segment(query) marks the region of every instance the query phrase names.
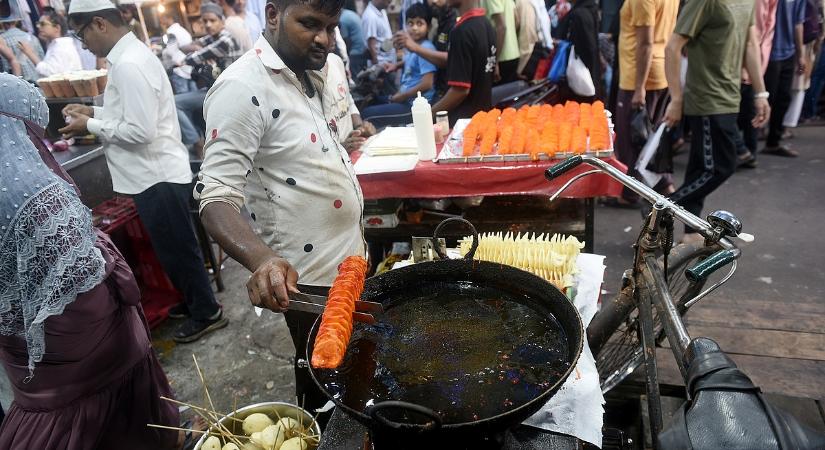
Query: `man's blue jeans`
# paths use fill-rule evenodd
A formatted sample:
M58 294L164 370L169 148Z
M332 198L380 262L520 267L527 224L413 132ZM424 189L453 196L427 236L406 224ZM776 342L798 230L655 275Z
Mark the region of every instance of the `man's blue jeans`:
M202 111L203 105L207 91L205 89L175 95L175 100L183 143L189 147L204 137L204 131L199 124L203 122L198 118L197 114Z
M177 94L185 93L197 90L197 85L193 80L184 78L174 73L172 73L169 78L172 85L173 91L176 95Z
M403 126L412 123L412 118L411 107L409 103L393 103L389 102L389 97L382 96L377 99L375 104L364 109L361 113L363 119L369 121L376 127L380 129L389 126Z

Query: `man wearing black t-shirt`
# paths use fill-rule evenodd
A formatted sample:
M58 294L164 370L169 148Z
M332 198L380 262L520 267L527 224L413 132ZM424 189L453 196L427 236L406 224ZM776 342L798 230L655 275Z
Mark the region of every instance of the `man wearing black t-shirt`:
M496 64L495 32L485 16L485 10L478 7L478 0L448 0L449 6L458 9L459 18L449 35L449 45L446 77L449 88L445 95L432 107L433 112L448 111L451 128L459 118L468 118L477 112L491 110L491 95L494 69Z

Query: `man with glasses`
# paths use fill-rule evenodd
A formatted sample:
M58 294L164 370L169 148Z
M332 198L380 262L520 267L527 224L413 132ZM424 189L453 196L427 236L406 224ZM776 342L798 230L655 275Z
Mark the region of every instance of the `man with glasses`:
M80 135L91 132L102 138L114 189L118 193L131 195L160 262L175 287L183 294L185 303L170 310L170 315L187 319L176 331L173 337L177 342L191 342L214 330L228 325L213 294L189 214L192 176L187 151L182 143L171 85L162 64L146 45L139 41L124 22L115 6L108 0L72 0L69 11L69 19L77 37L95 55L106 58L109 65L108 83L104 93L104 107L93 107L70 104L62 111L72 119L60 132L69 135Z
M34 64L39 75L45 77L65 72L82 70L82 63L75 44L71 38L66 36L68 28L65 19L60 15L54 12L48 12L43 14L37 23L38 37L46 43L46 51L44 56L36 50L39 44L20 41L18 45L22 53Z

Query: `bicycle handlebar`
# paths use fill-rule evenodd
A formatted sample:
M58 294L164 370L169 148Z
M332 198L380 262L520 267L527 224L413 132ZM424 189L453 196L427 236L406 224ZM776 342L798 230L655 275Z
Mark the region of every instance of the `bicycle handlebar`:
M685 276L692 282L696 282L703 281L709 277L712 273L730 263L734 261L738 256L734 251L728 250L721 250L713 254L692 267L688 268L685 272Z
M575 155L545 170L545 176L548 180L552 180L569 171L583 163L587 164L610 176L652 204L659 204L672 211L675 217L707 238L714 238L714 229L707 221L696 216L641 182L625 174L616 168L596 157L584 155ZM734 251L738 257L738 249L729 239L723 237L718 242L724 249ZM565 189L579 178L578 177L569 181L558 191L556 195Z

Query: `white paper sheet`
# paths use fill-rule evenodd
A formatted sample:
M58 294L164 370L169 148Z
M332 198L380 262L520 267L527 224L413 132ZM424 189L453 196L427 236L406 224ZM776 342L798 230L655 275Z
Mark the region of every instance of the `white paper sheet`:
M418 163L419 159L417 154L379 156L371 156L363 152L353 167L356 175L360 175L393 172L404 172L413 171Z
M414 127L387 127L375 136L369 138L365 143L363 149L363 153L372 156L403 155L418 155L417 141Z
M594 360L584 332L583 350L574 370L557 393L547 402L541 410L527 420L523 424L550 431L571 435L601 448L604 407L605 401L600 388L599 379ZM579 268L577 292L574 303L579 311L585 330L597 311L597 303L604 275L604 256L583 253L578 256L577 264Z

